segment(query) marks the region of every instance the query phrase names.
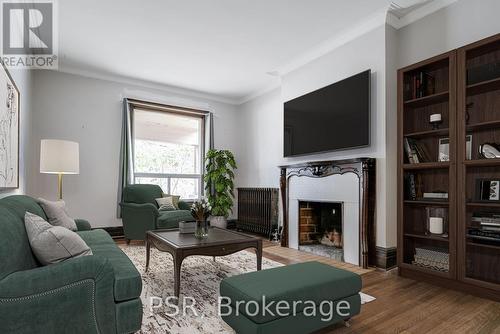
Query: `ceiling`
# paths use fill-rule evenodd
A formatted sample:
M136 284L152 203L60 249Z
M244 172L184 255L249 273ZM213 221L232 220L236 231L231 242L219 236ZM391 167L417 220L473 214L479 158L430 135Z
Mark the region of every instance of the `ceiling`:
M145 81L150 83L189 89L236 103L270 86L277 84L276 70L327 40L340 36L368 18L389 8L389 0L174 0L59 0L59 62L61 71L92 74L103 76Z

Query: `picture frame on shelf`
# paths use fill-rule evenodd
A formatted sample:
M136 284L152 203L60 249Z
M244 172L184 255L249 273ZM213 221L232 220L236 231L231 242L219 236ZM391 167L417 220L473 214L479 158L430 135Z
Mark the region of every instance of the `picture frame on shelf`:
M478 179L476 182L476 199L482 202L491 202L500 203L500 179Z
M466 138L466 160L472 160L472 135L467 135Z
M438 160L440 162L446 162L450 161L449 148L449 138L441 138L439 139ZM471 160L472 158L472 135L467 135L466 138L466 160Z
M446 162L450 161L449 148L449 138L440 138L439 140L438 161L441 162Z

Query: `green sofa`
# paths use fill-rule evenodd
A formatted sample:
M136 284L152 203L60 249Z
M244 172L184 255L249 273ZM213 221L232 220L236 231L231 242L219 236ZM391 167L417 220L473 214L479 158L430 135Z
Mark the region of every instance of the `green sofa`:
M163 197L163 191L158 185L144 184L136 184L125 187L123 191L122 201L120 204L125 238L127 242L131 240L144 240L146 231L150 230L161 229L178 228L179 222L184 221L191 221L193 218L190 212L190 204L179 200L179 210L167 211L159 211L156 199Z
M361 302L359 293L362 285L360 276L351 272L313 261L233 276L223 280L220 285L221 305L225 305L221 310L222 319L239 334L272 334L276 333L299 334L305 334L313 332L350 318L355 315L360 313ZM335 305L330 309L326 302ZM315 307L310 306L309 302L313 302ZM293 311L294 301L297 305ZM340 311L336 312L339 304Z
M47 219L43 210L32 197L16 195L0 199L0 333L130 333L140 329L142 318L142 306L140 298L142 287L141 276L130 260L115 244L109 235L103 230L90 230L90 224L83 220L76 220L79 234L92 250L94 255L75 258L47 266L41 266L32 252L27 236L24 223L24 216L27 211Z

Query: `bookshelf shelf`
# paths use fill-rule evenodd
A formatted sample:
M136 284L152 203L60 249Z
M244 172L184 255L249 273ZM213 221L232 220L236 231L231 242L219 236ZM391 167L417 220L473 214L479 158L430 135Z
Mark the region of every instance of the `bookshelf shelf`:
M412 271L414 271L441 277L443 278L447 278L449 277L449 273L447 272L443 272L426 268L419 266L407 263L401 263L400 266L405 269L409 269Z
M417 108L418 107L423 107L432 104L444 102L448 101L449 97L449 93L450 92L446 91L445 92L441 92L429 95L419 98L407 100L404 103L405 106Z
M406 170L414 170L433 169L442 169L449 168L450 166L450 162L423 162L425 163L405 164L403 165L403 169Z
M473 207L485 207L496 208L500 208L500 203L491 202L468 202L467 201L466 206Z
M496 166L500 166L500 159L479 159L477 160L466 160L462 163L466 166L471 167L481 167Z
M447 136L449 132L449 128L442 128L444 129L431 130L415 132L404 134L405 137L416 138L424 137L429 136Z
M449 239L444 237L438 236L428 235L409 233L405 233L404 235L405 237L422 239L439 241L442 242L449 242Z
M496 121L491 121L476 123L467 125L466 128L467 132L479 130L492 129L499 128L500 126L500 120L494 120Z
M466 86L467 94L470 95L475 95L483 93L494 90L496 90L500 89L500 78L495 78L495 79L483 81L475 84L469 85Z
M448 206L449 204L449 202L448 201L440 200L418 199L420 200L406 200L405 199L404 204L412 205L429 206Z
M467 242L467 246L479 247L492 249L495 250L500 251L500 245L495 245L485 244L474 242Z

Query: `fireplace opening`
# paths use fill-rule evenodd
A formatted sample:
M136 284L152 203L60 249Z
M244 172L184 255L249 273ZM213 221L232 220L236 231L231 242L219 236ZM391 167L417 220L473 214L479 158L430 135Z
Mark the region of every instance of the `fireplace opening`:
M329 257L339 261L344 261L343 250L343 204L340 202L327 202L299 201L299 249L308 252L318 255Z

